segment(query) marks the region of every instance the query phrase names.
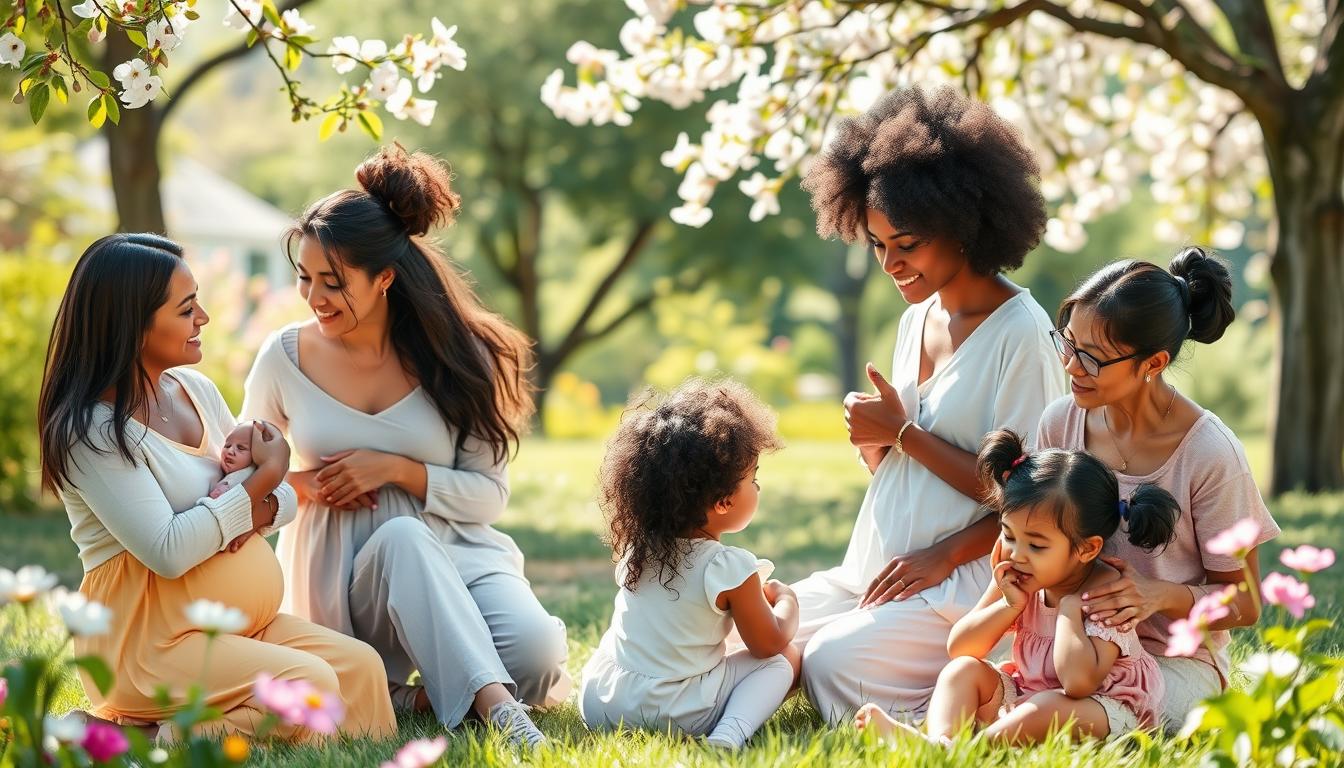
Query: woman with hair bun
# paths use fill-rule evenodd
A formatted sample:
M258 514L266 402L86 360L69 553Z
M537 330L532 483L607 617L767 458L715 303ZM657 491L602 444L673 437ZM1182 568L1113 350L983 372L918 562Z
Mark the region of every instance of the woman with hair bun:
M450 729L472 712L503 731L508 740L531 748L545 740L527 714L528 705L548 706L567 697L565 624L544 610L523 575L523 557L511 538L493 528L509 498L506 462L534 409L526 374L531 364L530 342L522 333L483 307L469 286L425 236L433 225L450 222L461 204L446 167L433 157L394 146L372 155L355 171L360 188L339 191L309 206L287 235L286 244L302 295L316 318L278 330L265 341L246 383L245 415L277 423L291 437L296 461L287 478L300 496L298 520L283 531L277 547L287 580L286 610L366 641L382 654L394 703L402 709L430 710ZM415 670L421 675L417 686L406 683Z
M1061 306L1052 339L1071 381L1071 395L1052 403L1041 417L1038 447L1088 451L1115 471L1123 495L1147 483L1170 492L1184 512L1169 546L1147 553L1117 537L1108 542L1103 559L1121 572L1117 579L1083 595L1087 616L1123 631L1136 629L1145 648L1155 655L1166 682L1161 714L1167 729L1178 728L1193 705L1226 687L1229 669L1227 651L1231 628L1254 625L1258 619L1257 600L1248 592L1237 592L1229 616L1213 623L1208 645L1191 658L1165 656L1171 622L1186 617L1197 599L1244 580L1240 562L1234 555L1208 552L1206 542L1241 521L1252 520L1258 530L1257 547L1280 533L1255 485L1242 445L1217 416L1181 394L1163 375L1183 350L1186 339L1208 344L1218 340L1235 317L1228 269L1220 259L1195 246L1183 249L1166 269L1138 260L1114 261L1087 279ZM1260 575L1255 548L1246 558L1257 586Z

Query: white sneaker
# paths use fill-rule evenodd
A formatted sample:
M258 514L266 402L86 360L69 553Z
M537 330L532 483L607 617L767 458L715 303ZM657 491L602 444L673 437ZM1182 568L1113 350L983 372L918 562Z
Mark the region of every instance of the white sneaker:
M506 740L516 746L534 749L544 744L548 740L527 714L529 707L517 701L502 701L490 708L487 719L491 725L501 731Z

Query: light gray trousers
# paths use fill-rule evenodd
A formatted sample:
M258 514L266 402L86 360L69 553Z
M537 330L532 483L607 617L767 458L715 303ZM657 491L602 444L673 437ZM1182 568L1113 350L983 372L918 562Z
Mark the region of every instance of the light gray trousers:
M443 542L417 517L398 517L382 523L355 556L350 591L351 618L357 638L370 644L384 659L394 705L405 708L412 704L418 689L405 683L416 669L438 720L449 728L456 727L470 710L476 692L489 683L502 683L522 702L543 708L567 699L572 682L565 668L567 653L565 623L545 611L523 578L510 572L486 573L465 584Z

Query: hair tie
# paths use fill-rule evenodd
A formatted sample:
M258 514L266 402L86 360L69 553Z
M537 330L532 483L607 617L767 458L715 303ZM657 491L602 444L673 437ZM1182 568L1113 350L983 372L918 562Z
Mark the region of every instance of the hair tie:
M1013 471L1020 465L1028 459L1028 455L1024 453L1012 461L1009 469L1005 470L1002 474L1003 481L1006 482Z
M1122 520L1123 521L1128 522L1130 518L1130 505L1126 500L1122 499L1118 502L1119 508L1119 514Z
M1177 282L1179 290L1183 300L1188 310L1192 302L1191 291L1188 281L1184 277L1177 275L1172 275Z

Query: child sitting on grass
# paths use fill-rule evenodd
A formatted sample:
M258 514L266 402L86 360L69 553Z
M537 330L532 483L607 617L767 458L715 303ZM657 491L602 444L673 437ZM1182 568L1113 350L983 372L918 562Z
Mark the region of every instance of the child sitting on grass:
M589 728L634 727L706 736L710 746L739 749L781 705L795 683L801 656L790 644L799 622L796 597L786 584L767 579L774 566L741 548L722 544L721 536L744 530L757 510L759 488L755 476L760 453L778 448L773 415L747 388L738 383L690 381L654 407L635 405L609 444L601 472L601 505L610 522L609 541L619 561L615 575L620 586L611 625L585 669L579 698L580 714ZM747 649L726 654L725 639L735 626Z
M1158 709L1163 696L1163 680L1154 658L1142 647L1134 629L1125 632L1083 617L1081 594L1117 577L1116 571L1098 559L1103 543L1124 524L1125 535L1136 547L1151 550L1172 540L1179 508L1169 493L1153 485L1140 486L1129 500L1120 499L1115 474L1087 452L1052 449L1028 455L1018 435L1002 429L985 437L977 461L983 484L993 489L989 505L999 513L1002 533L993 553L994 579L974 610L954 624L947 646L953 661L940 673L922 732L895 720L870 703L858 712L854 722L859 729L873 728L884 735L899 731L945 745L969 721L991 741L1019 744L1039 743L1052 731L1071 723L1071 736L1103 739L1158 725ZM1015 631L1011 661L997 666L982 660L1008 631Z

